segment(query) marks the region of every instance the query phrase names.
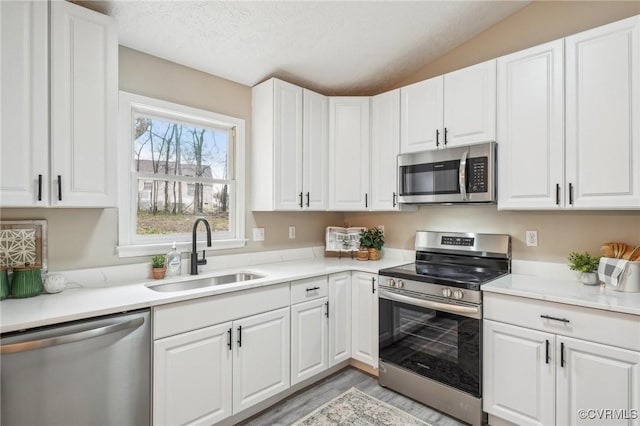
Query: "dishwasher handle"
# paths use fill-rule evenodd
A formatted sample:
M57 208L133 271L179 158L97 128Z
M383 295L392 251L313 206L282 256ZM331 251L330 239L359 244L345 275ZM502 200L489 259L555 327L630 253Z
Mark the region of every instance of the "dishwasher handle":
M70 334L42 339L4 345L0 346L0 354L7 354L24 352L39 349L66 344L82 341L113 333L120 331L137 328L144 323L144 318L140 317L110 325L82 331Z

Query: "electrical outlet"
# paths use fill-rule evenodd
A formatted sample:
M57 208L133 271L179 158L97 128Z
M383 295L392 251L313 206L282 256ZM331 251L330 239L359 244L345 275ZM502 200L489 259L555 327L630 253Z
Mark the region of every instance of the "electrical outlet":
M289 226L289 239L295 239L296 237L296 227L294 226Z
M264 228L253 228L253 241L264 241L265 239L265 232Z
M525 237L526 245L530 247L537 247L538 245L538 235L537 231L533 230L527 230L529 231L525 231Z

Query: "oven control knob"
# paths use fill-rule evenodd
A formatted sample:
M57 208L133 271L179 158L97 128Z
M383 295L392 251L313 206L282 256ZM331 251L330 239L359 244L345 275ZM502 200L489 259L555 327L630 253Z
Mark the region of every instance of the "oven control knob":
M396 283L394 279L389 279L387 282L387 284L391 287L396 287Z
M398 280L396 284L396 287L399 288L404 288L404 282L402 280Z
M451 289L449 288L444 288L442 291L443 296L446 297L451 297L452 293Z
M453 297L456 299L462 299L464 294L462 290L455 290L453 293Z

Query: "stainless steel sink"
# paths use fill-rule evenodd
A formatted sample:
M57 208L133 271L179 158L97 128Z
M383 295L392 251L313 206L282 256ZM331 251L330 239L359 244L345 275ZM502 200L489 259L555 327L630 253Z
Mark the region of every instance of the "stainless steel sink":
M247 281L263 278L265 277L262 275L246 272L239 272L239 273L217 276L194 280L177 282L173 283L159 284L148 286L149 289L160 292L172 292L189 290L213 286L233 283Z

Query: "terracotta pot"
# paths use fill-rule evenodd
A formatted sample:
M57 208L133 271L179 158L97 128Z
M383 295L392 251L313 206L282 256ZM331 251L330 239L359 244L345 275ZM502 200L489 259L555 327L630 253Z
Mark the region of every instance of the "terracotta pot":
M152 272L154 280L155 279L162 279L165 277L166 269L167 268L152 268Z
M365 261L369 259L369 253L367 249L360 249L362 250L358 250L356 254L356 259L361 261Z
M369 248L368 251L369 260L380 260L380 251L377 249L373 248Z

